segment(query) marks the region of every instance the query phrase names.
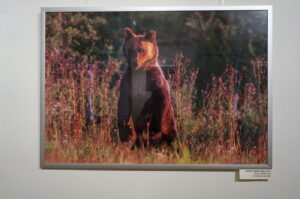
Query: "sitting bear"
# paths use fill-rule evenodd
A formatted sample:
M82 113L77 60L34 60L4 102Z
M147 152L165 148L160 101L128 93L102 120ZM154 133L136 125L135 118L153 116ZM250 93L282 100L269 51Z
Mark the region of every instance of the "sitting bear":
M160 146L165 144L170 146L176 135L176 125L174 117L174 112L171 104L170 95L170 90L168 82L165 78L163 73L158 63L158 47L156 41L156 31L150 31L145 35L137 35L129 28L124 28L124 40L122 50L127 63L127 67L125 72L121 81L118 108L118 118L119 136L121 141L126 141L133 140L136 145L142 147L151 145Z

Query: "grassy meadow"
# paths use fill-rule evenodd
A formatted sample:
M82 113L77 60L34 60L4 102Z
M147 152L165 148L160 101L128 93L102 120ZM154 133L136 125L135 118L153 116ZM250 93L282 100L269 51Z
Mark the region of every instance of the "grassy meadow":
M165 73L171 87L171 98L177 124L178 136L172 148L163 147L157 148L131 149L127 147L126 143L120 143L118 134L117 119L117 104L119 92L119 86L122 75L121 68L122 62L117 59L110 58L106 61L94 61L91 65L85 60L78 61L63 50L54 49L46 49L45 78L45 132L44 136L45 146L45 162L50 163L122 163L145 164L267 164L267 62L262 58L255 58L249 67L239 67L228 64L220 75L211 74L205 88L197 91L198 77L202 70L194 66L189 58L182 53L177 54L173 59L172 70Z

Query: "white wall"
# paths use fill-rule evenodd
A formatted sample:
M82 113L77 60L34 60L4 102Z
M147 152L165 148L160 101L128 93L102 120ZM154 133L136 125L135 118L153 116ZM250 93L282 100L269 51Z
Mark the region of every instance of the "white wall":
M0 195L0 199L22 198L26 199L75 198L179 198L243 198L247 199L260 198L300 198L300 176L299 172L300 162L299 156L300 152L298 142L300 142L299 114L300 62L300 23L300 1L284 0L225 0L225 5L247 5L270 4L274 6L273 97L274 101L273 112L273 177L268 182L235 182L235 172L178 172L148 171L112 171L90 170L40 170L39 165L39 108L40 34L39 16L40 7L61 6L73 7L86 5L86 0L0 0ZM207 5L219 5L219 0L208 1L194 0L122 0L89 0L88 6L132 6Z

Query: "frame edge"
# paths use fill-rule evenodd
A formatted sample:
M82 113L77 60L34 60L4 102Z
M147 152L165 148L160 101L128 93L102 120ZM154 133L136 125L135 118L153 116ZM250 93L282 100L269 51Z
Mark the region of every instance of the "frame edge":
M272 53L273 31L273 5L261 5L259 6L194 6L148 7L95 7L91 8L81 7L41 7L40 20L41 43L40 66L40 110L40 169L78 169L109 170L153 170L160 171L158 170L183 171L226 171L242 169L272 169L273 165L272 158L272 144L273 114L272 110L273 106L272 79ZM264 10L268 11L268 148L267 155L268 153L267 164L210 164L199 164L195 165L187 164L177 165L151 164L148 165L144 164L108 164L74 163L44 163L44 148L45 102L45 56L45 21L47 12L96 12L94 11L105 12L148 11L193 11L195 10L211 11L214 10L220 11L239 10Z

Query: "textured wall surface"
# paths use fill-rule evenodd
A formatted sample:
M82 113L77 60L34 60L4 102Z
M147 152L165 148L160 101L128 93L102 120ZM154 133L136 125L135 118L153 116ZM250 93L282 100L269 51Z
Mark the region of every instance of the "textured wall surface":
M39 16L41 7L59 7L66 6L70 7L89 6L105 7L118 6L167 6L220 5L221 1L185 0L141 0L112 0L108 1L100 0L26 0L0 0L0 198L6 199L17 198L31 199L40 198L48 199L57 198L157 198L171 198L175 199L188 198L237 198L251 199L256 198L282 198L297 199L300 194L300 173L299 145L300 139L299 127L300 97L299 91L300 81L300 71L299 40L300 30L298 20L300 16L300 1L294 0L281 1L277 0L226 0L224 5L257 5L268 4L274 6L273 60L273 176L269 181L257 182L236 182L234 172L203 172L123 171L77 170L40 170L39 165L39 127L40 41L40 20Z

